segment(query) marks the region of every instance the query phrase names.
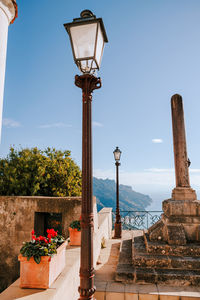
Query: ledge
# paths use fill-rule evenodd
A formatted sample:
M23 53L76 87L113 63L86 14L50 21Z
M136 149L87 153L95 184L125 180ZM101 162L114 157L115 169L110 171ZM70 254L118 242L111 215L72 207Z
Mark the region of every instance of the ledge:
M77 288L79 284L79 279L80 257L80 247L73 247L67 246L66 253L66 264L65 268L55 281L50 288L45 290L35 289L23 289L19 288L19 279L9 286L5 291L0 294L0 299L5 300L19 300L17 299L24 300L34 300L38 299L47 300L56 300L67 299L77 299L79 294Z

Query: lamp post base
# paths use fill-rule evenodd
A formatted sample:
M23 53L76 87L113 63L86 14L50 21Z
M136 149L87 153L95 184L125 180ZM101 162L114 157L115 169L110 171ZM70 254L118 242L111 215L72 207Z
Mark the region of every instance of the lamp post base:
M114 228L114 238L121 238L122 231L122 227L121 222L117 222L119 223L115 223Z

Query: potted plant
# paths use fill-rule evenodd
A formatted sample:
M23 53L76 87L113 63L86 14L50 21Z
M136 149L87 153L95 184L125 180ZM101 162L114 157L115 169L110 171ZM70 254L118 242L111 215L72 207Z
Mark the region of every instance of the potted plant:
M69 227L70 242L69 245L74 246L80 246L81 244L81 229L80 220L76 220L72 222Z
M34 288L47 289L53 282L63 270L65 266L65 250L67 243L62 236L57 233L54 229L47 229L47 237L42 236L36 237L34 230L31 232L32 236L31 241L27 242L24 242L22 247L20 250L20 255L17 257L20 262L20 288Z

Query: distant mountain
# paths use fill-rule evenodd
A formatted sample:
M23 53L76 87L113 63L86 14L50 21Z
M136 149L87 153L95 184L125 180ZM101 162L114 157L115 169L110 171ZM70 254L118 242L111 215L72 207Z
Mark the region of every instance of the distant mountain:
M96 196L97 200L97 207L98 211L104 207L112 207L115 212L116 206L116 184L114 180L106 179L99 179L94 177L93 180L93 195ZM134 191L133 190L131 186L123 185L119 185L119 194L120 210L128 211L129 210L145 210L146 207L152 203L152 199L147 195L142 194Z

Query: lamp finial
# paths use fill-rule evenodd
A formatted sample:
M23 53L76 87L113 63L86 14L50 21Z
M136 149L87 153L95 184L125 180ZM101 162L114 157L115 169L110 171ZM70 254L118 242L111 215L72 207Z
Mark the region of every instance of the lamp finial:
M89 10L83 10L80 14L81 18L96 18L96 16Z

